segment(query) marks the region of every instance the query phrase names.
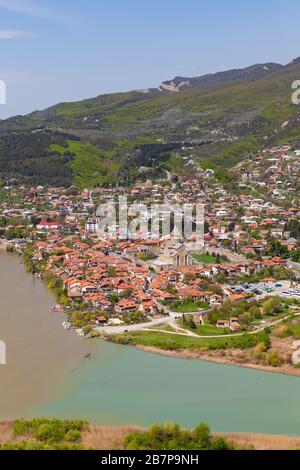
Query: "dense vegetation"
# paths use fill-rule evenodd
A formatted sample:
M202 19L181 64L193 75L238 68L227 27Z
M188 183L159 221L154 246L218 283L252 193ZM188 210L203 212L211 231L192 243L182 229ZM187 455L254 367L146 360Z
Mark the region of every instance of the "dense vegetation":
M88 423L80 420L64 421L57 419L47 420L49 419L35 419L30 421L22 420L15 421L13 428L13 436L16 440L16 441L0 445L0 450L82 450L84 446L80 445L82 432L86 429Z
M295 219L288 222L285 227L285 230L290 232L290 236L298 240L300 240L300 221L296 219Z
M126 440L126 449L129 450L209 450L230 450L229 446L223 438L215 438L211 435L209 427L205 424L200 424L193 430L181 429L180 426L173 423L167 423L163 426L157 425L153 425L148 432L144 433L140 432L136 432L129 435Z
M237 446L226 441L223 437L213 436L207 424L201 423L194 429L189 430L171 422L161 425L155 424L148 431L140 430L133 432L128 429L116 428L115 434L102 428L91 427L85 422L77 420L67 421L56 419L35 419L30 421L20 420L12 423L12 431L4 437L9 440L3 442L3 436L0 434L0 450L30 450L79 450L108 449L109 445L111 449L126 450L194 450L198 451L211 450L221 451L232 450Z
M53 142L64 144L65 139L65 135L54 132L47 132L31 133L21 132L19 133L10 133L0 137L0 165L2 178L11 180L15 179L35 185L70 185L73 180L73 173L70 164L72 160L72 155L60 155L56 152L48 150Z

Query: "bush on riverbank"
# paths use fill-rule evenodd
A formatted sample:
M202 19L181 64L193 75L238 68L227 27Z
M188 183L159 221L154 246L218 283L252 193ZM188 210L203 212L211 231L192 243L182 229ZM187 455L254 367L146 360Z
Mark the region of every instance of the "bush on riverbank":
M229 450L230 448L229 444L222 438L215 438L211 435L209 427L205 424L201 423L192 431L184 429L181 429L179 425L172 423L167 423L162 426L158 425L153 425L147 433L139 432L135 432L129 435L125 441L126 450Z
M54 276L48 272L44 274L44 279L47 283L48 289L52 291L55 295L57 300L60 304L65 306L69 304L69 299L67 295L67 293L63 286L63 280L58 277Z
M41 443L52 445L52 444L80 442L82 432L88 424L87 422L79 420L69 421L63 421L56 419L35 419L30 421L20 420L15 421L13 429L13 433L14 437L27 437L32 438Z

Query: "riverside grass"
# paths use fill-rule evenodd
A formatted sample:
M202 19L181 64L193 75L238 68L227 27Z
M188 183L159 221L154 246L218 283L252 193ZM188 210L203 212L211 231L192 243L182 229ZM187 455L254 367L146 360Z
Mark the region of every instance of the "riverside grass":
M234 349L234 348L245 349L253 347L262 342L269 342L269 335L265 332L261 332L255 335L246 335L228 337L224 336L220 336L217 338L200 338L176 335L172 333L168 334L156 332L142 331L138 331L121 335L109 336L109 339L119 344L128 344L134 346L152 347L167 351L186 350L211 350Z

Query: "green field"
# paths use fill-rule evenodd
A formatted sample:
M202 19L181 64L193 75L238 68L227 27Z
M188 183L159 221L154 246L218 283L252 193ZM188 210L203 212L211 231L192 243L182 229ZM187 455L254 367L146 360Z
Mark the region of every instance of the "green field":
M224 336L224 335L232 333L230 329L224 328L218 328L217 326L211 325L197 325L196 329L191 328L181 322L178 322L179 326L190 331L199 335L200 336Z
M111 337L112 340L120 344L141 345L147 347L153 347L165 350L170 350L172 351L189 349L192 350L207 350L232 349L236 348L245 349L253 347L259 343L264 342L268 340L268 335L264 332L253 335L245 335L232 337L220 336L220 338L200 338L175 335L156 332L140 331Z
M196 312L202 309L205 309L209 307L209 304L205 302L187 302L177 306L174 305L170 308L172 312L179 313L191 313Z
M219 263L223 264L221 263L225 262L221 259L218 260L216 256L208 255L210 254L206 254L202 253L204 254L197 254L193 255L193 258L197 261L206 265Z

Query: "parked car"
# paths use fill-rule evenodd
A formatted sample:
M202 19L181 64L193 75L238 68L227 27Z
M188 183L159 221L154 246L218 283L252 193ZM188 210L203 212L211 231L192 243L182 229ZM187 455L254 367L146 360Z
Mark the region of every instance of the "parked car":
M258 289L256 288L252 290L253 293L257 295L261 295L263 293Z

